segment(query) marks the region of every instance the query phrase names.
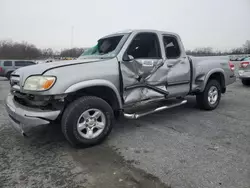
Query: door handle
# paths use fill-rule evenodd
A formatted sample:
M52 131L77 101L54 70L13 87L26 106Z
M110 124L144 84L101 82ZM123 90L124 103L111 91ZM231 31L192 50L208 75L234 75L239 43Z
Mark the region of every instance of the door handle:
M169 68L173 67L173 64L169 64L167 65Z

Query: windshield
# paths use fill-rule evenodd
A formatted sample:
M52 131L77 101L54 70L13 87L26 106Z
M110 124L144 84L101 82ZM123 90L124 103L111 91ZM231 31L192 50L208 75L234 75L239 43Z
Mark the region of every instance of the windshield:
M79 58L109 58L114 57L116 56L118 52L117 48L120 42L124 35L117 35L119 36L114 36L105 38L98 40L98 42L95 46L84 51Z

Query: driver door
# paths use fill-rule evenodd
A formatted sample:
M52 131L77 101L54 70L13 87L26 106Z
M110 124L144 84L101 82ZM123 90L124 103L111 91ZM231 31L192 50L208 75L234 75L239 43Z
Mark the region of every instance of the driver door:
M168 96L167 87L167 78L169 68L166 63L164 63L160 46L159 37L156 33L138 33L134 36L125 52L122 60L120 66L122 76L123 86L123 99L125 104L137 102L144 100L155 98L162 98Z

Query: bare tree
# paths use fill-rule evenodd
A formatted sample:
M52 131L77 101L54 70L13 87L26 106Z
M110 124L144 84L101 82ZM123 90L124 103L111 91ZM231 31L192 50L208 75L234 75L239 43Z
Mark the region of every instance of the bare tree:
M48 49L43 49L42 52L42 57L47 58L52 58L54 55L54 53L52 49L50 48L46 48Z
M73 48L71 49L65 49L61 51L60 56L63 57L78 57L83 53L85 49L83 48Z
M243 46L244 52L244 53L249 54L250 54L250 40L247 40Z
M234 55L239 54L244 54L244 48L235 48L231 50L230 54L236 54Z
M35 45L26 43L26 42L19 43L5 40L6 41L0 41L0 58L3 59L33 59L39 57L41 54L41 50L37 49Z
M189 50L187 52L188 55L203 56L215 55L216 54L211 47L205 47L203 48L197 48L194 50L193 51Z

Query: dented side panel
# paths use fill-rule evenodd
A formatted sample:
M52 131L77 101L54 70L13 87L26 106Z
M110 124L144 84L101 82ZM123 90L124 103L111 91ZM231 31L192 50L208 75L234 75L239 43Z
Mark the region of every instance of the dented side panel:
M121 65L122 78L124 90L123 97L125 103L129 103L138 101L143 100L154 97L160 97L164 96L164 95L152 90L145 87L141 87L133 89L128 89L128 86L132 86L137 84L148 84L163 90L163 91L167 91L166 87L167 83L167 69L164 69L164 63L162 59L154 60L156 59L146 59L148 60L140 59L136 59L138 60L134 60L127 62L122 62Z

